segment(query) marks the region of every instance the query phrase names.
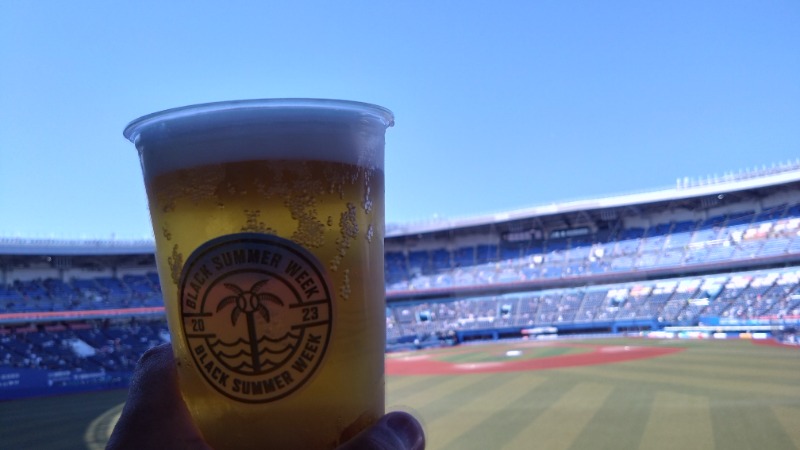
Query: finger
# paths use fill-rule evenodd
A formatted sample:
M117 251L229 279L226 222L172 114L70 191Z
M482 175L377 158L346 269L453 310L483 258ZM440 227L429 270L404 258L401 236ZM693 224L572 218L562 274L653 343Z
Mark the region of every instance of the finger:
M412 416L405 412L391 412L385 416L374 425L358 435L352 440L339 448L339 450L423 450L425 446L424 432L419 422Z
M138 362L132 377L128 397L120 418L111 436L107 449L112 450L143 448L168 448L172 447L204 449L211 449L202 440L199 432L193 423L180 393L177 382L177 374L171 347L167 344L149 349Z

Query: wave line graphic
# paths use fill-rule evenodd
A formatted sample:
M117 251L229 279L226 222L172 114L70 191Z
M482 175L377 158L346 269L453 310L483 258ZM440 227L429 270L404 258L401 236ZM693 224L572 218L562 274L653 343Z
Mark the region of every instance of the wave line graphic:
M238 365L232 368L237 371L242 371L242 368L246 368L249 370L247 371L252 371L253 367L252 365L246 362L243 362Z
M301 336L296 334L293 334L290 332L285 333L282 337L273 339L269 338L267 335L263 335L259 340L260 343L263 340L270 342L276 343L281 342L289 338L291 338L295 340L299 340Z
M249 343L242 338L240 337L235 341L231 343L229 343L225 342L218 338L217 338L216 342L210 344L211 346L215 346L220 345L227 347L234 347L238 345L245 344L249 345Z
M252 357L252 354L244 349L241 349L240 351L234 354L229 354L227 353L223 350L216 352L219 357L224 357L228 359L233 359L238 358L242 356ZM212 350L214 350L214 346L212 345L211 344Z
M257 364L259 368L257 372L261 373L267 370L277 367L286 362L296 349L299 341L302 336L291 332L287 332L279 338L272 338L266 335L260 336L254 345L240 336L228 343L218 337L209 344L210 349L224 366L241 373L256 373L255 365Z
M258 353L260 357L267 353L274 355L280 355L285 353L290 352L296 348L295 346L287 344L286 346L279 350L273 350L265 346L264 348L259 347L259 351Z

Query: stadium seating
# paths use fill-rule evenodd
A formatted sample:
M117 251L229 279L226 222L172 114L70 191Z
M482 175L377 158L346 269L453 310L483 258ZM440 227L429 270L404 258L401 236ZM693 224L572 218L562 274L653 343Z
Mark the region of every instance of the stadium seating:
M163 306L157 274L149 273L145 275L126 275L121 278L108 277L76 278L68 282L62 280L49 278L41 280L23 281L18 280L7 286L0 285L0 312L32 312L37 311L46 312L72 310L89 310L121 308L143 306Z
M413 348L458 340L485 331L519 337L523 330L556 328L559 333L598 331L615 332L678 326L731 323L780 323L787 318L800 322L800 204L793 203L758 211L744 207L739 211L655 221L650 225L604 228L592 234L569 237L536 236L513 244L489 239L469 245L443 239L385 252L385 267L388 302L386 318L388 349ZM71 271L68 276L56 277L51 270L40 277L16 277L12 271L0 286L0 369L104 373L129 372L144 349L169 340L164 317L143 316L131 309L164 306L155 266L137 270ZM116 319L74 318L76 313L113 310ZM797 339L792 329L784 332L788 339ZM38 317L39 313L55 313L52 319Z
M713 275L680 279L549 290L536 292L390 304L387 310L387 338L390 344L414 341L418 346L421 338L433 344L453 331L514 327L585 325L630 320L691 324L715 316L739 319L752 319L768 316L777 317L800 316L800 295L794 295L800 286L800 269L789 268L725 275ZM3 367L57 370L128 371L146 348L169 340L163 319L144 320L129 318L112 323L93 321L0 327L0 362ZM0 290L1 301L8 305L22 301L24 308L10 308L21 312L32 305L52 305L58 303L53 297L47 303L40 303L54 293L66 294L68 298L81 299L74 307L82 309L104 306L126 307L132 303L121 298L123 290L130 297L150 298L157 290L149 276L129 276L111 281L107 279L86 279L63 284L49 280L32 283L18 283Z
M732 318L746 320L770 316L777 318L800 315L800 296L792 295L800 286L800 269L789 268L724 275L714 275L580 288L557 289L484 297L470 297L420 303L402 303L389 306L388 322L391 326L390 340L427 333L433 330L491 328L507 326L576 326L617 321L637 320L643 323L693 324L711 317Z
M711 217L702 221L685 221L656 224L649 228L633 228L621 230L614 239L604 242L596 235L594 240L585 238L546 240L521 248L507 248L496 246L461 247L450 252L446 249L416 250L405 255L400 252L387 253L385 274L389 291L453 286L451 274L457 271L461 274L458 285L494 283L545 278L564 278L612 272L623 272L681 266L705 265L711 263L754 259L800 253L800 204L789 207L777 207L758 214L752 211L744 211ZM498 264L502 264L504 277L488 276L484 272L498 269ZM483 272L483 276L468 277L464 271ZM517 272L516 277L508 273L513 270Z
M759 214L748 211L712 217L702 221L687 221L658 224L651 227L622 230L605 243L583 238L573 241L566 239L549 241L516 250L493 245L461 247L449 253L446 249L418 250L409 253L391 252L386 253L387 292L512 283L541 278L579 277L585 274L633 271L785 254L800 246L800 206L794 205L784 210L778 209ZM649 320L666 323L691 323L711 317L750 319L767 315L778 316L797 315L800 301L792 296L798 285L798 275L791 270L776 270L762 274L715 275L682 279L575 289L541 291L507 297L462 298L454 302L437 302L388 308L389 338L456 329L491 327L497 324L513 326L575 324L627 320ZM76 278L68 281L49 278L14 282L0 287L0 310L7 313L43 311L89 310L162 305L157 273L152 272L142 275L127 274L121 277ZM32 333L24 342L28 345L43 346ZM90 334L83 332L78 337L97 344Z
M148 348L165 342L168 335L165 322L161 319L145 321L138 319L127 319L113 323L105 321L77 322L66 325L60 323L44 325L30 325L0 328L0 361L3 367L14 368L85 371L130 371L140 356Z

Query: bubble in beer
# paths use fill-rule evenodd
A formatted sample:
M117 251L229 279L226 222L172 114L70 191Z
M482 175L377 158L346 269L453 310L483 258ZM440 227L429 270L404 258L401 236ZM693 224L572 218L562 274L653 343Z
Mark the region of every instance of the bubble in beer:
M233 195L247 195L247 189L239 187L230 180L228 180L226 184L226 190L228 194Z
M206 167L204 168L178 171L175 176L161 186L156 194L157 202L160 206L163 212L167 213L175 210L177 201L182 198L189 198L192 204L196 205L205 200L216 200L218 187L224 178L224 171L218 167Z
M304 163L294 170L275 168L269 168L272 186L257 185L256 189L259 193L268 197L275 196L283 199L284 206L289 210L292 219L297 222L297 227L291 237L293 241L310 248L317 248L324 244L325 225L317 219L318 213L316 207L317 203L316 196L323 191L322 185L319 180L312 176Z
M324 244L324 225L316 219L316 208L307 209L303 208L290 208L291 212L292 218L296 220L298 224L297 228L292 236L292 240L307 247L314 248L319 247Z
M373 205L372 199L370 197L370 186L367 184L365 191L365 196L363 204L363 208L366 213L370 215Z
M225 180L225 174L223 168L216 166L208 166L197 169L185 171L186 181L184 184L184 188L189 197L195 205L206 199L216 200L218 187Z
M257 179L254 183L256 191L259 195L263 197L268 198L272 195L271 194L270 190L263 180L259 179Z
M162 229L162 233L165 239L170 240L172 239L172 235L171 233L166 226L163 226Z
M265 224L265 222L259 220L261 214L261 210L249 210L245 209L244 213L246 217L246 222L245 226L241 227L241 232L255 232L262 233L277 234L275 230Z
M366 239L368 243L371 243L374 235L374 228L372 224L369 224L367 228L366 235Z
M341 214L340 222L341 232L342 236L348 240L356 237L359 230L357 219L357 214L355 206L353 203L347 202L347 210Z
M348 180L347 175L341 172L330 167L326 167L324 170L324 179L328 180L329 184L328 193L332 194L337 193L340 199L344 199L344 187Z
M350 277L350 269L346 269L343 274L340 290L340 297L344 300L349 300L351 292Z
M164 213L174 212L176 205L176 199L181 195L181 187L176 183L166 183L163 187L158 190L156 197L158 206L159 204Z
M170 274L173 282L178 286L183 265L183 255L178 250L178 246L177 244L173 246L172 255L168 257L168 262L170 269Z
M341 236L336 241L336 245L338 253L331 261L331 266L332 270L336 271L342 259L346 254L350 246L352 240L357 236L359 229L357 221L357 214L355 205L348 201L346 210L341 213L339 224Z

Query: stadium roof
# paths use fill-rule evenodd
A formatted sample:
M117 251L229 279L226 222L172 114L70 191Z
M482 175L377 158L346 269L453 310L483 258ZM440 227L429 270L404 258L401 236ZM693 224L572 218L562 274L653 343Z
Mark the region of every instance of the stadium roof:
M153 240L117 240L109 239L105 240L97 239L88 240L72 239L0 237L0 255L40 255L45 254L53 256L64 255L74 256L79 255L134 255L155 253L155 244Z
M675 187L643 192L548 204L493 214L457 219L405 224L387 224L386 237L390 238L485 226L505 222L539 217L565 215L572 213L630 207L638 207L665 202L673 202L747 192L767 188L778 188L800 183L800 162L769 169L748 172L699 181L679 180ZM134 255L155 253L155 245L153 239L126 240L118 239L73 239L6 237L0 236L0 255Z
M504 212L468 218L399 225L387 225L386 237L395 237L414 234L434 233L440 231L473 227L528 218L597 210L618 208L709 197L792 184L800 182L800 163L765 171L750 172L740 175L727 175L722 178L694 181L686 179L678 180L676 187L643 192L548 204Z

